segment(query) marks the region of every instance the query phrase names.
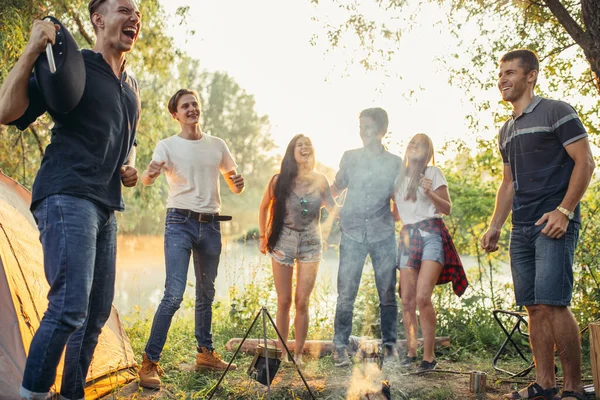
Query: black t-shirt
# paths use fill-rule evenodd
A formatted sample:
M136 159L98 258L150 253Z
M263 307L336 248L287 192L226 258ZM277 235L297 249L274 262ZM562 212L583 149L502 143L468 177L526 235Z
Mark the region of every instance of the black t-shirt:
M65 114L58 114L48 110L34 76L29 80L29 105L23 116L11 123L21 130L25 129L42 114L48 111L55 124L51 131L51 142L47 147L39 170L33 185L32 208L41 200L52 194L66 194L85 198L113 210L124 210L121 194L120 170L135 143L135 137L141 110L137 81L124 71L119 80L101 54L88 50L82 50L86 71L86 83L82 99L75 109Z

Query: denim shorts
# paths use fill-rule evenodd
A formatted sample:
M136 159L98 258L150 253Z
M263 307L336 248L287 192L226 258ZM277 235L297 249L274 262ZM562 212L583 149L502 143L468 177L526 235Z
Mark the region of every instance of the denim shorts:
M540 232L545 225L540 226L530 225L516 225L512 227L510 242L510 250L511 268L517 305L522 306L537 304L560 306L569 306L571 302L573 283L573 260L580 227L579 223L571 221L568 226L566 233L560 239L552 239Z
M423 249L422 260L429 260L438 262L443 266L445 262L445 255L442 242L442 237L438 234L434 234L420 230L421 235L423 239ZM405 251L404 255L399 247L398 252L398 269L409 268L407 264L410 255Z
M283 227L277 242L274 248L270 253L271 257L280 264L287 265L293 267L295 261L302 263L321 262L322 244L320 230L304 232L295 231L285 227Z

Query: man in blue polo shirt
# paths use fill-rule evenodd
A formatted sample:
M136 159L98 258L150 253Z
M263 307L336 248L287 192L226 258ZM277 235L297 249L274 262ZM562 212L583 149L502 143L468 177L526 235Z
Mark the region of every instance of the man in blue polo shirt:
M135 153L135 136L140 113L140 104L137 83L125 70L125 54L131 50L138 36L141 25L141 15L133 0L92 0L89 4L90 16L97 38L94 48L83 52L86 74L86 87L79 104L67 114L59 114L47 109L36 80L30 76L33 65L48 42L54 43L56 35L55 24L35 20L30 38L20 58L0 88L0 124L12 124L23 130L47 110L54 121L51 142L47 147L34 183L31 208L37 222L44 254L44 269L50 286L48 308L31 343L20 393L24 399L45 399L55 381L57 367L66 346L64 366L60 395L65 399L83 399L86 376L100 332L110 314L114 291L117 227L114 212L124 210L120 186L135 186L138 178L134 165Z
M501 59L497 84L503 100L512 104L513 115L502 127L499 134L499 145L504 165L503 180L497 193L496 205L490 226L480 242L484 250L490 252L496 251L501 228L512 209L512 228L509 248L516 301L517 305L526 307L529 318L530 342L536 364L536 381L522 390L505 395L508 399L553 399L557 394L554 360L555 345L560 357L564 373L563 399L584 399L581 378L581 347L577 322L570 310L573 282L573 260L580 224L580 201L589 184L595 166L585 130L574 109L567 103L534 96L534 91L539 69L538 57L530 50L517 50L506 53Z

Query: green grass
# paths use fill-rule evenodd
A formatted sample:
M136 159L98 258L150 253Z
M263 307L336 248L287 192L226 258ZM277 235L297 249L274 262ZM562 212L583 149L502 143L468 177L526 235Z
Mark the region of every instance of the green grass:
M355 364L353 369L335 368L330 354L315 360L305 357L306 363L302 371L317 399L342 400L359 399L351 396L361 384L368 383L373 388L377 388L381 379L387 379L391 382L392 399L416 400L499 399L503 394L526 385L526 379L519 383L506 383L507 376L495 372L491 365L492 354L458 352L459 343L447 348L436 353L440 369L466 372L462 375L439 373L433 373L419 376L405 375L407 371L397 366L385 367L382 373L364 374L362 364ZM162 378L163 387L159 392L144 390L130 391L117 391L112 397L116 399L206 399L222 373L201 373L193 370L196 355L192 313L190 309L184 309L180 316L174 318L161 361L165 374ZM240 353L235 360L238 370L228 372L213 398L221 400L267 399L267 387L248 377L246 371L252 360L251 356ZM297 372L291 364L282 364L271 387L270 399L276 400L311 398ZM150 329L152 315L137 313L125 318L126 330L139 363ZM469 371L486 371L488 391L486 395L478 397L469 392ZM234 354L224 351L224 345L231 337L228 329L226 335L217 329L214 333L216 349L229 361ZM515 357L503 360L503 366L510 370L519 370L523 365ZM257 338L260 332L258 328L250 337Z
M350 399L353 392L353 383L364 381L376 388L381 379L390 379L393 399L462 399L468 391L469 375L453 375L431 374L424 376L405 376L406 371L397 366L384 368L383 375L365 376L359 363L352 369L340 369L334 367L332 358L329 354L318 359L304 358L308 360L302 370L313 392L318 399ZM156 399L206 399L220 377L221 373L200 373L193 370L196 355L192 309L183 309L180 315L174 318L161 359L161 366L166 374L162 377L163 387L160 392L144 391L115 393L114 398L125 399L151 398ZM235 360L238 366L237 370L228 372L213 399L267 399L267 387L246 376L246 371L252 360L251 356L240 353ZM295 369L290 364L282 364L273 383L270 398L274 400L311 398ZM441 368L464 371L478 370L487 372L490 376L488 386L492 380L491 357L472 354L466 354L457 361L455 355L457 349L452 347L437 353ZM139 363L150 331L152 315L138 313L125 317L126 330ZM219 330L214 331L215 346L227 361L234 355L224 350L225 344L231 337L231 327L223 331ZM259 338L260 326L249 337ZM512 368L520 367L513 363ZM227 325L221 323L216 326Z
M438 312L438 336L450 335L452 347L435 352L441 368L461 372L482 371L488 374L488 388L487 399L501 398L502 394L524 385L526 381L508 384L502 381L507 376L495 372L491 365L491 360L504 337L491 315L491 309L486 306L485 298L476 295L458 300L447 286L436 288L434 303ZM302 370L317 399L350 400L358 384L369 382L375 389L382 378L391 382L392 398L405 400L420 399L477 399L469 391L469 374L460 375L436 373L423 376L408 376L398 367L384 368L382 376L368 377L362 376L359 364L353 369L335 369L331 355L315 360L308 359ZM206 399L220 377L221 373L201 373L194 371L196 344L194 333L193 298L186 297L171 326L160 364L166 374L162 377L163 387L159 392L137 390L118 390L112 397L118 399ZM231 287L228 303L216 302L213 307L213 338L216 350L228 361L234 354L224 351L228 339L243 337L260 308L265 305L274 318L276 310L276 297L272 278L267 267L251 266L255 271L262 270L245 288ZM366 267L355 306L353 335L380 337L378 300L372 270ZM267 390L265 386L248 377L246 371L252 359L250 355L240 354L236 357L237 370L228 372L213 399L267 399ZM311 302L311 322L307 338L329 340L333 337L333 317L336 299L330 295L334 289L317 283ZM154 310L142 311L138 308L124 318L124 325L139 364L150 332ZM295 369L289 365L283 365L278 372L271 389L270 398L274 400L311 398ZM502 366L514 372L526 366L513 351L502 362ZM589 377L589 341L584 336L584 374ZM262 338L262 324L260 320L250 334L249 338ZM267 322L269 338L275 338L275 332ZM399 338L403 338L403 327L399 322ZM293 325L289 331L293 339Z

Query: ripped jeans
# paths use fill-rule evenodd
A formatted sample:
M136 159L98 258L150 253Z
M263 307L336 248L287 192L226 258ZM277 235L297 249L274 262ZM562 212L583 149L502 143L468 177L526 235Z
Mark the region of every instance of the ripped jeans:
M215 295L215 283L221 250L221 241L220 222L203 223L173 212L169 212L166 218L165 237L164 241L166 268L166 278L164 295L155 314L149 339L145 349L146 354L151 361L158 362L167 337L173 315L180 307L186 286L191 253L193 255L193 263L196 277L195 328L195 335L198 347L213 349L211 326L212 322L212 306Z

